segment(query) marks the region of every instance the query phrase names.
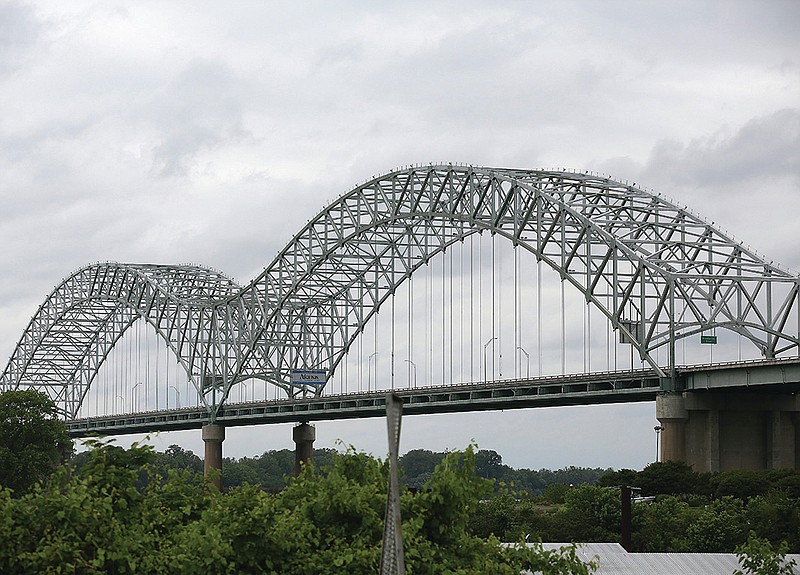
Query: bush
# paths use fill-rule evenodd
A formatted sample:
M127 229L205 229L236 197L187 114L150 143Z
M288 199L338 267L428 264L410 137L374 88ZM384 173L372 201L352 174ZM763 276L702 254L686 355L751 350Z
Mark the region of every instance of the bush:
M379 569L387 488L387 465L353 449L335 457L323 473L316 473L310 465L280 493L274 495L247 485L222 493L206 485L198 474L169 470L163 475L151 447L135 445L129 450L96 442L78 471L61 467L50 479L16 500L7 489L0 489L0 572L9 573L226 574L230 573L301 574L375 573ZM475 453L472 449L446 455L420 493L404 492L401 498L405 560L410 573L494 573L516 575L526 569L546 573L587 574L594 568L579 561L574 548L545 552L539 545L502 547L497 537L479 537L469 530L469 518L492 488L490 481L475 476Z

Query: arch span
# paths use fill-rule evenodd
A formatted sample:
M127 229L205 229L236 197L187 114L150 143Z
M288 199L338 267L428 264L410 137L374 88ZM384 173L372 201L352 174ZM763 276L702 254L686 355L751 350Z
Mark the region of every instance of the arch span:
M641 359L669 378L672 365L659 365L653 352L665 346L673 359L675 341L717 327L734 331L753 342L767 358L798 350L800 279L770 263L707 222L660 196L621 182L586 173L442 165L399 169L368 181L334 201L299 231L264 271L243 289L221 274L200 268L106 264L80 269L49 296L28 327L3 374L2 386L35 385L60 390L50 396L65 398L67 414L79 403L107 352L135 317L146 317L175 351L202 395L216 389L223 399L236 381L259 377L295 394L299 388L291 384L290 372L298 368L335 370L371 317L413 272L454 243L484 231L506 238L515 248L529 251L582 293L636 349ZM71 314L92 319L74 348L57 349L55 333L71 332L77 322ZM113 274L114 281L92 279Z

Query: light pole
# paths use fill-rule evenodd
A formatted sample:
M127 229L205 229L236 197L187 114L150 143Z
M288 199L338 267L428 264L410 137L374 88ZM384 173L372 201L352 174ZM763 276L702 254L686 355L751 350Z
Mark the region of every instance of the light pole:
M488 380L487 369L487 356L486 354L488 346L495 340L498 339L496 336L491 338L484 344L484 382L485 384Z
M661 425L657 425L653 427L656 434L656 455L655 462L658 463L659 461L659 435L662 430L663 432L663 428Z
M371 389L371 370L370 365L372 361L373 358L377 356L378 352L376 351L369 356L368 361L368 393ZM376 371L376 381L377 379L377 360L375 361Z
M138 382L132 387L131 394L131 410L132 414L135 411L134 408L135 391L138 386L142 385L142 382ZM138 401L137 404L138 406Z
M417 370L416 365L412 360L408 359L404 360L404 361L409 363L412 368L413 366L413 388L415 388L416 390L417 384Z
M115 396L120 400L122 411L123 413L124 411L124 406L125 402L124 398L120 395Z
M520 346L517 346L517 349L521 351L526 357L527 361L527 373L526 378L530 380L530 357L528 353L525 349Z
M168 386L176 391L176 398L177 402L176 407L180 407L181 402L180 397L180 393L179 389L175 386L173 385Z

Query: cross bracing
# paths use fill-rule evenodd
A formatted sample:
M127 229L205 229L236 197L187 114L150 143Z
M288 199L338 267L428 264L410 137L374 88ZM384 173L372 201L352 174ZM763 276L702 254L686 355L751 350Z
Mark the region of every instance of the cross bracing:
M527 250L585 297L636 351L641 360L667 379L674 368L675 341L718 328L728 329L751 341L766 358L798 353L800 278L772 264L699 217L658 195L599 176L561 171L519 170L442 165L409 168L388 173L363 184L331 203L297 233L266 269L245 288L219 273L197 266L163 266L108 263L91 265L74 273L51 293L31 320L2 375L3 390L23 385L46 390L70 416L75 414L105 358L127 329L139 318L148 322L176 355L208 409L214 412L237 382L258 378L282 388L292 397L304 388L290 382L293 369L336 369L373 316L415 272L451 246L477 233L487 232L506 239L515 249ZM655 360L659 348L666 348L667 364Z

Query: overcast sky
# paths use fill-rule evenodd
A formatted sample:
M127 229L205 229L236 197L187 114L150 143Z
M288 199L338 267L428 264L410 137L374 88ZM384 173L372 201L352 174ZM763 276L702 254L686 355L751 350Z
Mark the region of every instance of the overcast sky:
M784 268L800 269L800 1L749 1L355 2L21 2L0 0L0 361L5 364L30 317L53 287L75 269L95 261L206 264L247 283L325 203L370 177L410 163L454 162L525 168L562 167L601 172L654 189L697 211ZM654 404L405 418L401 450L463 448L472 438L516 467L607 466L641 468L655 457ZM317 446L331 446L336 438L383 456L386 450L383 421L319 423ZM291 446L289 427L229 430L226 455L241 456ZM156 438L157 449L178 441L200 451L199 431Z

